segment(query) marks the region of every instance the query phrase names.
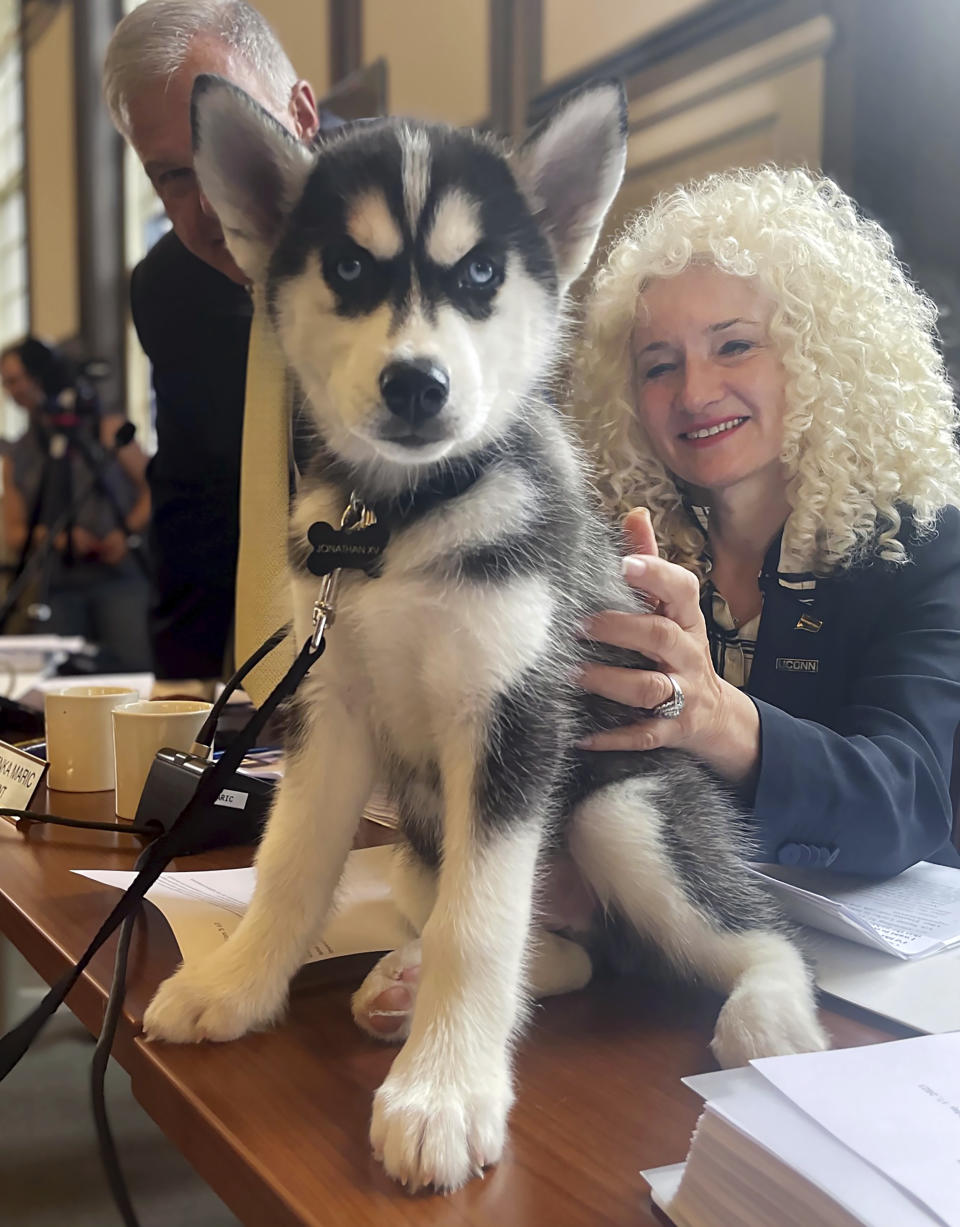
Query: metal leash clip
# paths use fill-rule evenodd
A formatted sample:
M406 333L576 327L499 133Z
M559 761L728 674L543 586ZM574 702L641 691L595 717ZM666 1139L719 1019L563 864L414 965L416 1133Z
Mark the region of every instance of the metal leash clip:
M325 631L334 621L342 567L338 567L322 577L320 590L313 606L311 644L313 651L319 650ZM371 527L377 523L377 517L353 492L341 518L339 528L343 533Z

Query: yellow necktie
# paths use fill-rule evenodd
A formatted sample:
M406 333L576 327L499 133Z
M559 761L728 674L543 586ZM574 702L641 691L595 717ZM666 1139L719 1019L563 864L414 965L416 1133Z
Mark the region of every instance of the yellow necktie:
M240 489L240 531L236 591L235 632L235 656L238 665L256 650L265 639L292 617L287 562L287 539L289 515L289 443L290 429L288 385L285 361L270 327L261 294L255 293L247 364ZM290 636L250 673L242 685L258 707L292 664L294 652Z

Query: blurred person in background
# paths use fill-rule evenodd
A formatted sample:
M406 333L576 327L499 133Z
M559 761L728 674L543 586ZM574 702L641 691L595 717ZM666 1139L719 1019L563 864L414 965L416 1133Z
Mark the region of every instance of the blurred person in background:
M148 471L154 507L151 543L157 574L157 597L150 620L158 680L191 679L191 691L202 692L193 679L217 679L230 667L239 535L239 496L244 407L252 305L245 278L227 250L220 225L198 187L192 167L190 99L195 76L212 72L243 88L301 140L311 142L320 128L339 121L319 115L312 88L298 76L267 21L243 0L147 0L118 23L105 56L103 94L115 126L138 154L173 226L134 270L131 285L132 314L142 347L153 365L158 447Z
M5 393L30 416L27 429L3 457L3 525L8 551L25 559L39 549L47 551L32 592L36 605L49 607L49 618L35 625L40 632L82 636L100 649L99 669L136 672L152 669L147 624L149 585L141 567L131 555L127 535L145 531L150 517L150 498L145 476L146 456L134 441L111 453L123 415L102 413L96 396L89 389L79 392L68 363L55 349L30 336L0 352L0 372ZM69 527L48 546L48 528L76 501ZM99 488L81 497L92 484L98 464L109 495Z

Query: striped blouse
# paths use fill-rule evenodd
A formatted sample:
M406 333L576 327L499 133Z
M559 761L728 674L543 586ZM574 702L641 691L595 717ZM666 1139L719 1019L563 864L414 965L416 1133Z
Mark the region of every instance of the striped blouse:
M749 680L763 610L747 622L738 625L724 597L715 588L709 578L712 562L709 551L708 528L709 514L706 508L690 505L689 509L704 535L704 545L701 557L705 564L707 576L702 589L701 606L704 612L713 663L718 675L739 689L744 689ZM816 586L816 577L810 573L796 573L781 546L776 579L781 587L804 593L799 599L801 603L812 602Z

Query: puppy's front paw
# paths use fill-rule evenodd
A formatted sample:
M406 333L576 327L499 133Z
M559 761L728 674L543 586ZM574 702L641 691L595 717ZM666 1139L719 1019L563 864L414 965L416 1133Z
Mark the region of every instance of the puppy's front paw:
M453 1191L501 1158L506 1134L506 1121L513 1098L510 1075L505 1061L457 1080L449 1069L450 1062L417 1060L415 1067L432 1071L426 1076L417 1076L404 1048L375 1097L370 1142L389 1175L413 1192L430 1184L441 1191Z
M710 1047L719 1064L725 1068L741 1067L755 1058L825 1050L830 1047L829 1039L819 1023L812 996L760 988L751 984L735 990L722 1008Z
M275 1021L284 1008L286 997L286 984L274 985L247 973L219 952L213 956L186 965L161 985L145 1012L143 1026L145 1038L175 1043L187 1043L208 1040L225 1042L238 1038L249 1030L265 1026Z

